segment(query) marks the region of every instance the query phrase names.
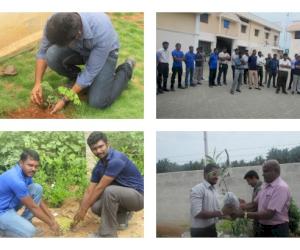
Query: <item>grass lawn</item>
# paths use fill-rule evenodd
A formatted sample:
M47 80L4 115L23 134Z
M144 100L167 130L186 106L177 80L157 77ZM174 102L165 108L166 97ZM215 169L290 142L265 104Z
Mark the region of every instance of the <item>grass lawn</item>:
M123 63L126 58L130 56L136 59L137 64L133 74L133 79L129 82L129 86L111 106L103 110L93 108L89 107L85 101L82 101L82 105L78 107L71 104L62 111L61 111L66 118L122 118L126 119L135 118L143 118L144 106L144 38L143 17L143 13L111 13L110 16L115 28L119 35L120 43L121 44L118 62L119 64ZM0 65L14 65L19 73L15 76L0 77L0 118L7 118L8 114L22 108L30 107L30 93L33 87L34 81L35 55L39 45L36 45L33 49L22 52L15 56L7 59L3 58L0 61ZM49 69L48 69L43 79L49 82L55 88L60 86L68 80Z

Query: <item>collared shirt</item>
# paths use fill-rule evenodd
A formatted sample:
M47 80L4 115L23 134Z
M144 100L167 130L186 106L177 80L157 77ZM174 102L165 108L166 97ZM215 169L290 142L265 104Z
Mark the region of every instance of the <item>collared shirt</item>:
M0 215L10 209L15 209L21 203L21 199L30 195L29 193L28 186L33 183L32 178L26 176L19 165L20 164L16 164L15 166L0 175Z
M238 57L240 56L234 52L233 51L231 58L231 62L233 66L234 64L234 60Z
M190 194L191 208L191 227L194 228L204 228L214 224L218 222L218 218L214 218L206 219L196 218L197 215L202 211L220 211L220 206L217 199L217 192L214 186L213 186L205 180L203 182L193 187Z
M291 200L291 194L287 183L283 181L280 176L271 183L264 183L261 190L255 199L256 202L258 202L258 212L269 210L275 211L273 218L269 220L259 220L260 223L264 225L276 225L288 222L289 220L288 211Z
M143 178L134 163L130 161L126 155L114 149L110 148L106 157L103 161L100 159L92 171L91 182L95 183L99 183L103 176L107 176L114 177L114 180L112 184L132 188L136 190L141 193L145 192L144 191L144 183Z
M109 18L106 14L102 13L79 13L82 23L83 30L81 38L78 39L71 43L68 47L73 50L79 53L83 58L85 62L85 67L82 71L77 77L76 82L80 87L84 88L90 86L103 67L108 57L110 52L119 48L118 36ZM45 59L47 50L52 44L48 41L44 29L44 34L41 43L40 48L37 54L37 59Z
M270 61L273 59L268 57L265 59L265 67L268 72L270 69Z
M209 60L209 68L212 69L217 69L218 61L218 57L217 53L211 53Z
M269 62L269 69L274 72L278 70L279 66L279 62L278 59L276 59L272 58Z
M279 69L280 71L284 71L289 72L290 70L290 68L285 68L281 66L287 66L291 67L291 64L289 60L288 59L284 60L285 59L280 59L279 62Z
M300 75L300 60L298 60L295 62L295 66L294 73L296 75Z
M244 69L248 69L248 65L249 55L248 57L245 53L243 56L244 57L242 57L245 62L246 62L244 66Z
M252 201L256 200L255 199L262 187L262 183L263 185L262 181L259 181L258 179L257 183L253 189L252 197Z
M295 65L296 59L292 59L294 60L291 60L291 69L295 69Z
M202 67L203 65L204 60L205 62L205 53L203 52L198 52L200 53L196 53L195 57L195 61L196 67Z
M194 68L195 66L195 54L191 52L187 52L185 55L185 59L186 67L189 68Z
M176 68L182 68L182 63L183 59L184 59L184 54L183 52L179 50L179 51L175 49L175 50L172 51L173 61L173 67ZM176 60L175 57L181 59L182 59L182 60Z
M230 60L230 56L229 53L226 52L225 54L222 50L222 52L220 52L218 56L219 60L220 63L223 64L228 64L229 60Z
M248 64L249 70L257 70L257 56L253 56L251 55L248 59Z
M238 69L243 70L244 68L244 64L241 64L244 62L245 64L243 57L241 59L239 56L235 56L234 61L233 59L233 64L235 67L235 69Z
M257 60L257 66L262 67L265 65L265 58L263 56L259 57L258 55Z
M157 58L158 62L163 63L169 63L170 54L169 51L162 48L161 49L157 51Z

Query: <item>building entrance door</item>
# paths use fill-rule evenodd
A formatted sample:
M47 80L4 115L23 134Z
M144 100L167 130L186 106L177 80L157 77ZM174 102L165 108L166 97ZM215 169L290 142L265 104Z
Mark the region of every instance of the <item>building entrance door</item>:
M222 37L217 37L217 40L216 47L218 50L218 52L220 52L224 49L222 48L227 48L227 52L231 55L232 47L233 40L228 38Z

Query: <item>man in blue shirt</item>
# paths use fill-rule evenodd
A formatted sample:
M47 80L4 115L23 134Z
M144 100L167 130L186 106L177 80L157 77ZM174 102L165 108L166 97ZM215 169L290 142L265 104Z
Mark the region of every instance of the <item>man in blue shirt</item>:
M103 13L56 13L48 20L37 56L35 72L35 84L31 94L31 99L33 103L42 104L42 89L41 84L45 71L48 66L59 74L68 77L72 85L72 92L77 93L88 88L88 102L90 106L98 108L105 108L111 105L115 100L127 86L132 74L135 63L132 59L128 59L122 64L116 68L118 56L119 43L117 34L113 27L109 17ZM55 106L52 111L52 114L62 109L68 103L68 99L65 95ZM82 71L77 65L86 65Z
M79 209L77 213L74 217L74 221L72 227L76 226L85 216L90 207L95 214L101 216L101 226L98 233L94 236L101 237L117 237L117 230L126 228L128 225L128 220L131 214L130 211L138 211L144 208L144 196L143 198L144 189L143 178L135 165L128 159L126 155L111 148L108 144L107 138L105 134L101 132L92 132L87 140L88 145L95 156L99 158L99 160L92 172L91 182L85 193Z
M249 76L249 89L256 88L254 89L261 90L258 86L258 76L257 59L256 52L255 48L252 52L251 56L248 59L248 64L249 72L248 70Z
M19 163L9 170L0 175L0 233L7 237L33 237L36 233L36 229L31 221L34 216L45 222L56 235L59 235L59 227L50 211L46 205L42 200L42 188L39 184L33 183L32 177L34 176L38 169L39 161L39 156L37 152L27 149L22 152ZM26 207L21 216L16 212L24 206Z
M269 64L269 77L267 87L269 88L270 86L271 80L273 77L273 87L276 88L275 82L277 74L279 67L279 62L277 58L277 54L273 54L273 58L269 61L268 66Z
M209 65L209 87L211 87L215 86L215 81L217 69L218 61L218 50L215 48L213 53L211 53L208 63Z
M175 91L174 86L176 75L177 73L178 75L178 88L183 89L185 88L181 86L182 72L182 63L184 59L184 54L181 50L181 45L180 43L176 43L175 48L176 49L172 51L173 63L172 69L171 84L171 90L174 91Z
M186 68L185 83L185 87L188 88L188 81L190 82L190 86L196 87L195 86L197 85L193 83L193 79L195 63L195 57L194 50L193 46L189 46L189 50L185 55L185 59Z

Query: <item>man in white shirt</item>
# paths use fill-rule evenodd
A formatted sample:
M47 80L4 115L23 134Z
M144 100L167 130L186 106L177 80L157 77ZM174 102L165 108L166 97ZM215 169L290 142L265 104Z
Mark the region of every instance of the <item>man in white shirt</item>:
M219 60L219 70L217 80L218 85L221 86L221 77L223 73L223 84L226 85L227 85L226 78L228 67L228 63L230 60L230 56L227 52L227 49L225 48L223 48L222 52L220 52L218 56Z
M162 44L162 46L164 47L157 51L156 55L157 59L157 74L158 72L157 79L157 89L158 93L163 93L163 91L169 91L167 88L167 82L169 74L169 62L170 54L168 50L169 43L166 41L165 40ZM162 78L163 80L163 88L162 85Z
M260 87L264 87L262 83L263 81L263 75L264 75L263 71L265 64L265 58L262 53L261 51L258 52L257 63L258 75L259 81L259 85Z
M191 237L217 237L216 224L219 218L223 217L223 213L218 202L217 197L217 192L214 186L217 183L220 169L217 165L213 164L208 164L204 169L204 181L201 183L193 187L190 194L191 208Z
M282 93L287 94L288 94L286 91L286 85L288 77L289 72L291 68L291 64L289 60L287 58L287 53L283 54L283 58L279 60L279 68L277 82L277 88L276 93L278 94L280 90L281 87L282 89Z

